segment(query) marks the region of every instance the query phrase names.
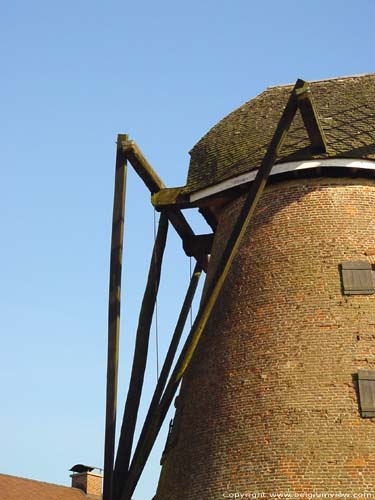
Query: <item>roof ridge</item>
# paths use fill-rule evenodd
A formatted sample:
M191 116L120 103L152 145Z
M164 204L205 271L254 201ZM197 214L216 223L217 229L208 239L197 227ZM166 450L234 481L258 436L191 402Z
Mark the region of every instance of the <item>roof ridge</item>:
M375 72L371 73L366 73L350 75L340 76L335 77L318 79L314 80L306 80L308 84L309 83L313 83L329 81L336 80L340 80L354 78L360 78L368 76L375 76ZM294 83L287 83L285 84L281 84L268 86L266 90L271 89L282 87L289 87L294 85Z

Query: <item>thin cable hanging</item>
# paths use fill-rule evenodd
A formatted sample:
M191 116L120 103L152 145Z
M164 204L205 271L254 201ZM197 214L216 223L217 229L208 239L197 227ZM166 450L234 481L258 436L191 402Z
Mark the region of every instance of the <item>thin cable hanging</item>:
M156 293L155 306L155 338L156 360L156 380L160 379L159 378L159 342L158 321L158 300L157 295ZM156 225L157 227L156 218L156 212L155 207L153 213L154 231L154 244L156 240L157 230ZM155 281L155 291L157 291L157 285ZM155 255L155 269L156 267L156 253Z
M193 302L191 302L190 311L190 328L192 328L193 320ZM190 281L192 278L192 258L190 255L189 260L189 273Z

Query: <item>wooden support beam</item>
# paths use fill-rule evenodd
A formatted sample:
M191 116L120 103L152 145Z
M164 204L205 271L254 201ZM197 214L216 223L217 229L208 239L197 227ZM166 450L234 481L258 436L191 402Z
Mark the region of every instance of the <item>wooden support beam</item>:
M181 238L183 243L186 238L195 236L194 231L193 231L183 215L180 210L169 209L165 211L171 223ZM208 261L208 256L198 253L194 253L193 257L194 257L201 268L207 273Z
M211 251L214 238L214 232L209 234L197 235L191 237L187 237L183 242L183 247L185 252L187 256L192 256L196 253L200 253L203 255L211 254Z
M272 167L279 154L287 136L288 131L297 111L297 103L294 92L305 85L305 81L297 80L278 124L276 130L254 181L251 185L247 196L230 235L204 298L186 342L182 350L158 407L150 423L145 437L136 460L132 461L128 476L124 488L121 500L130 500L162 424L182 378L190 362L218 297L230 268L265 186Z
M118 369L119 347L120 319L121 282L124 224L127 163L121 145L122 141L127 140L127 135L118 135L115 174L114 198L112 224L110 270L108 325L107 379L106 394L106 414L105 435L103 500L112 500L112 486L114 457L117 402Z
M323 129L316 110L311 91L307 83L302 88L296 89L295 94L305 127L308 133L313 152L317 154L327 152L327 144Z
M198 206L190 201L190 196L183 193L184 187L166 188L161 190L152 195L151 200L154 207L158 212L169 208L178 209L194 208L192 207ZM217 225L217 220L214 214L208 206L199 208L199 211L213 230L215 232Z
M134 169L141 178L150 191L152 195L165 188L164 184L160 178L152 168L134 141L128 141L126 140L122 142L122 149L126 157L130 162ZM167 214L170 221L183 241L186 236L194 236L194 233L181 211L177 208L174 207L169 209L164 210ZM204 271L207 271L208 261L207 256L199 254L194 254L194 257Z
M166 242L168 227L168 218L166 214L162 213L160 217L158 230L150 264L146 288L144 294L139 317L131 376L129 386L125 407L119 442L113 479L113 495L115 499L121 484L121 478L125 477L128 471L129 464L135 429L140 401L147 359L150 332L160 279L162 262Z
M153 194L151 198L152 203L156 210L160 210L171 207L178 208L187 208L192 206L189 200L189 196L182 193L185 188L185 186L182 187L177 187L161 189L160 191Z
M205 206L207 207L202 207L197 210L202 214L202 215L206 221L213 231L214 232L216 232L218 221L216 216L214 212L211 208L212 207Z
M157 192L166 187L160 178L148 162L144 156L135 142L126 140L122 142L122 149L125 154L130 162L134 169L141 178L152 194Z
M135 452L134 451L133 461L137 461L141 450L140 446L143 442L149 427L149 425L156 411L167 381L172 365L189 313L192 303L199 281L201 275L201 271L198 264L196 264L178 319L166 357L152 398L146 418L143 425L142 429ZM123 490L117 492L113 499L117 500L120 499L123 493Z

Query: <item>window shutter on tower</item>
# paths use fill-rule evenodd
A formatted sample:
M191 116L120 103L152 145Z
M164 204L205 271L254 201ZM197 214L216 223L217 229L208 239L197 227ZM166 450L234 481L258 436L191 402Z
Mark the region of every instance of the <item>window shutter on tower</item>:
M360 401L361 413L362 417L375 417L375 371L363 370L358 370L358 380Z
M343 293L348 295L365 294L375 294L375 285L371 263L364 261L357 261L355 262L343 262L341 266Z

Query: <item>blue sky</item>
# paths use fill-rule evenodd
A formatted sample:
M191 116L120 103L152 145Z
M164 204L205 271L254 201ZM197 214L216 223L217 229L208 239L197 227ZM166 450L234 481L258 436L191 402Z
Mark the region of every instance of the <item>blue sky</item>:
M107 315L109 256L116 134L122 132L134 139L168 186L185 184L191 147L217 121L268 86L295 81L298 77L309 80L375 71L373 55L375 3L362 0L354 2L330 0L310 2L284 1L252 2L248 0L172 2L168 0L135 2L70 0L65 1L0 1L0 49L1 53L0 216L2 230L0 300L2 340L0 354L1 393L0 432L0 472L69 485L67 469L78 462L102 466L103 460ZM134 333L152 245L154 216L147 190L131 171L128 186L124 257L121 362L119 393L121 416L132 353ZM182 254L180 242L171 229L159 301L160 359L164 354L189 277L189 260ZM158 463L165 439L165 427L135 496L136 500L151 500L159 473ZM143 410L155 381L155 354L153 334Z

